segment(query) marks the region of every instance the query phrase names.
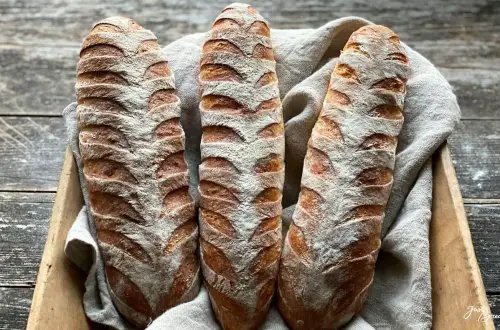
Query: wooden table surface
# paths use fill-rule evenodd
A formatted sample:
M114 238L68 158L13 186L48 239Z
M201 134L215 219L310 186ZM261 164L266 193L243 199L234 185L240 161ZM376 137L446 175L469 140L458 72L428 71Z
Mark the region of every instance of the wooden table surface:
M163 46L187 33L206 31L217 14L229 2L192 0L136 1L0 0L0 265L0 329L25 329L39 263L46 236L66 142L66 134L61 115L62 109L74 99L74 73L81 41L93 22L105 17L119 14L133 18L155 33ZM281 0L253 2L274 28L316 27L340 16L356 15L393 28L403 40L434 63L453 86L462 110L462 119L449 141L467 212L475 248L493 314L500 314L500 1L469 0L385 1L306 0L299 3ZM500 318L495 323L500 327Z

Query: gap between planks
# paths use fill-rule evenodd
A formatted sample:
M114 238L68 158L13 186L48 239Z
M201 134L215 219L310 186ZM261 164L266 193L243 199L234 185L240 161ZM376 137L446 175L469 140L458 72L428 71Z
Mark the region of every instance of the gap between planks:
M0 288L35 288L35 282L28 282L25 284L0 284Z
M500 121L500 118L496 117L478 117L480 118L474 117L463 117L459 119L462 121Z
M467 205L474 204L492 204L490 205L500 204L500 199L484 199L468 198L464 198L463 200L464 204L469 204Z
M483 204L487 204L491 205L500 204L500 199L486 199L468 198L464 198L463 200L464 204L471 205L477 204L479 205ZM53 193L57 192L57 189L51 190L16 190L0 189L0 193Z
M35 114L21 113L8 112L4 112L0 114L0 117L34 117L53 118L61 118L62 116L63 115L53 114L47 114L39 113Z
M0 189L0 193L21 193L19 194L26 193L38 193L42 194L43 193L48 193L52 194L57 192L57 189L49 190L29 190L15 189L11 190L7 189Z

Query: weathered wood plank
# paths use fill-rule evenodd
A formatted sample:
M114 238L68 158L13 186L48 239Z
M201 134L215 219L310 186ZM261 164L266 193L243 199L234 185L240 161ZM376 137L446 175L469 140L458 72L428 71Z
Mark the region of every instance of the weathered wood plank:
M0 192L0 203L7 204L11 204L34 203L45 203L52 204L55 198L55 194L50 192L46 193L47 192Z
M46 115L61 115L62 111L66 105L74 100L74 89L76 66L78 58L78 49L73 47L69 48L48 46L38 47L0 46L0 93L0 114L6 114L23 115L27 114Z
M497 96L500 95L500 73L494 69L450 68L439 67L439 70L449 82L456 96L462 112L462 119L500 119L500 98ZM500 62L500 51L497 56ZM482 63L480 60L475 63Z
M64 106L73 99L74 74L80 42L92 23L104 17L119 14L131 16L156 33L161 43L166 44L188 33L206 31L219 10L228 3L221 0L211 3L192 0L181 3L172 1L150 1L147 5L134 3L91 1L83 3L65 0L54 3L48 1L35 3L26 0L13 2L0 7L0 23L5 26L0 37L0 62L5 64L0 67L0 99L5 100L0 106L0 114L59 115ZM500 102L496 96L500 91L500 76L496 72L500 66L500 5L484 1L459 1L452 4L444 0L424 2L401 3L397 1L383 1L376 4L362 4L355 2L316 0L310 0L300 3L289 2L284 6L281 2L259 1L254 3L276 28L305 28L316 27L338 17L356 14L393 28L412 46L438 66L454 87L462 107L464 118L499 118L497 108Z
M47 236L48 223L50 218L53 202L55 197L55 193L0 193L0 265L0 286L29 286L34 285L38 271L40 259Z
M479 121L475 120L462 120L453 133L449 140L453 161L461 188L462 194L464 198L480 198L491 199L498 198L500 194L500 120Z
M494 321L495 326L498 330L500 327L500 294L489 294L488 297L489 302L492 316Z
M102 18L119 14L132 17L156 33L162 42L169 42L187 33L207 30L213 19L228 2L224 0L207 1L191 0L181 2L173 0L140 2L106 1L93 0L82 2L76 2L68 0L35 2L28 0L12 0L0 7L0 21L4 27L0 39L1 44L49 44L55 42L61 45L78 43L92 23ZM359 15L378 23L394 27L405 38L411 34L414 40L434 40L438 35L440 39L461 39L485 32L493 37L498 37L500 19L498 2L483 0L473 1L461 0L451 3L445 0L400 2L396 0L372 2L333 0L310 0L298 2L289 2L260 0L251 2L266 17L271 21L274 27L289 28L317 26L338 17L353 15ZM483 33L484 41L494 41Z
M0 329L11 330L21 330L26 328L27 319L30 309L32 293L34 289L29 287L20 287L14 288L10 287L0 287Z
M464 206L467 213L469 225L474 246L486 291L500 293L500 240L498 239L500 236L500 204L493 205L483 204L479 205L469 204Z
M0 46L0 78L0 97L3 101L0 105L0 115L60 115L64 107L74 100L75 69L78 56L78 47L65 47L43 46L35 47L13 46ZM440 70L453 86L463 113L463 118L500 118L500 112L496 111L500 106L500 100L497 96L500 92L500 74L492 68L500 67L500 46L498 46L496 64L490 68L460 68L440 67ZM462 52L466 45L467 41L460 41L463 45L459 48L445 48L440 52L434 49L430 50L423 47L421 51L437 65L479 66L485 63L483 59L477 57L482 51L477 48L476 55L476 59L469 57L467 52ZM442 40L434 40L434 44L439 45Z
M0 190L47 191L53 191L57 190L58 177L66 144L66 131L63 125L61 117L54 118L28 117L0 117Z
M53 191L57 189L58 177L66 142L66 134L62 118L20 117L0 117L0 139L5 140L0 145L0 167L2 171L0 178L0 190ZM450 139L450 145L454 162L464 198L496 199L500 196L500 139L500 120L479 121L475 120L465 120L460 123Z

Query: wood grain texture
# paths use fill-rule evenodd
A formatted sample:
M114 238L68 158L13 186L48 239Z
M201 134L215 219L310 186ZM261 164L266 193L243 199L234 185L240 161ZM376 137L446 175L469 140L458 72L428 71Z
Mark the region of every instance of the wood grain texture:
M186 34L209 30L212 19L228 2L221 0L209 3L193 0L182 2L172 0L162 1L150 1L146 4L124 2L116 0L104 3L97 0L88 1L84 3L67 0L35 2L24 0L10 3L0 8L0 22L4 27L0 36L0 62L5 64L0 67L0 99L7 100L0 105L0 114L16 114L59 115L65 105L74 99L73 89L74 75L80 42L89 26L96 21L105 17L120 14L132 17L157 34L160 44L164 45ZM458 1L451 4L444 0L435 0L431 2L411 2L403 3L392 0L381 1L376 4L343 1L309 0L298 3L261 0L253 3L264 16L272 18L273 28L306 28L317 27L335 18L350 15L358 15L392 28L410 45L438 66L456 90L465 118L492 117L500 118L495 110L499 102L495 96L500 92L499 75L495 73L500 64L500 5L494 1Z
M145 3L115 0L103 2L98 0L76 2L68 0L34 2L29 0L11 1L0 9L3 28L0 43L37 45L55 42L61 45L74 44L83 38L87 27L99 19L119 14L131 17L158 34L159 41L163 43L171 41L187 33L208 30L213 19L228 2L223 0L208 2L193 0L179 2L174 0L158 1L149 1ZM437 34L440 38L449 40L460 39L486 32L492 37L483 39L493 45L499 37L500 27L494 24L500 22L500 9L496 1L480 0L476 1L458 0L451 4L445 0L436 0L427 2L386 0L377 2L359 1L348 2L341 0L311 0L296 2L259 0L251 2L260 12L273 20L273 26L283 28L310 27L325 23L333 18L351 15L358 15L395 29L404 40L411 34L414 40L433 40Z
M3 172L0 176L0 190L39 191L56 191L59 173L66 141L66 133L62 118L20 117L0 117L0 138L8 139L10 144L0 142L0 168ZM500 134L500 120L483 121L479 120L463 120L458 126L449 141L453 156L453 161L461 187L463 197L469 199L494 199L500 197ZM12 138L20 141L24 146L20 146ZM27 140L20 136L16 131L20 132Z
M461 119L466 120L470 119L481 120L500 119L500 112L496 110L500 108L500 98L497 97L500 95L500 75L498 71L489 69L457 68L448 68L438 67L439 70L451 85L456 96L461 109L462 115ZM427 56L426 52L422 52L423 55ZM481 64L481 59L477 61ZM500 51L498 55L500 59ZM452 63L455 60L451 59Z
M453 161L461 187L462 194L464 198L500 198L500 120L478 121L463 120L459 124L449 139L449 142L453 157Z
M79 46L57 47L48 45L32 46L0 46L0 63L6 63L0 67L0 99L4 100L0 105L0 115L17 115L60 116L64 107L75 99L73 86L75 82L74 74L79 50ZM434 48L438 47L443 40L438 39L423 43L415 42L411 45L434 63L453 87L461 107L463 118L500 118L499 112L495 111L500 105L500 100L495 96L500 94L500 76L497 71L493 71L488 68L473 68L482 64L484 60L477 58L468 58L468 53L461 51L468 48L468 42L459 40L458 51L454 48L445 48L441 50L442 58ZM457 68L443 67L450 63L456 64ZM481 49L477 48L477 53L482 53ZM500 66L500 61L494 65ZM500 58L500 49L497 54ZM466 64L463 59L468 59ZM429 43L434 44L430 48Z
M488 294L488 298L490 306L491 312L496 329L500 328L500 294Z
M27 319L30 309L31 299L34 289L30 287L0 287L0 329L11 330L22 330L26 328Z
M74 88L76 64L78 59L79 47L56 47L49 45L35 47L4 45L0 45L0 85L0 97L2 101L0 105L0 114L5 115L11 114L18 115L24 115L29 114L42 116L53 115L60 116L64 107L75 100Z
M500 293L500 240L498 239L500 236L500 205L483 204L485 205L465 205L466 210L471 233L478 261L486 290L493 293Z
M57 188L59 171L62 164L62 158L67 140L62 118L20 117L0 117L0 190L17 191L55 191Z
M0 193L0 265L0 286L34 286L44 243L47 233L47 226L49 221L55 194L51 193Z

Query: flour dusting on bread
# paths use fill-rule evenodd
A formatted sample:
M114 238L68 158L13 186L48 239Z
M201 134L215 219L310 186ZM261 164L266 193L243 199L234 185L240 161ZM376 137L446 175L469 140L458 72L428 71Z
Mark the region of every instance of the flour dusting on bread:
M166 59L162 53L154 35L129 18L111 17L97 23L84 41L78 62L76 87L80 153L83 161L83 170L89 193L89 209L96 228L99 247L104 260L108 286L114 304L129 322L141 328L146 327L152 320L173 306L193 299L199 291L199 265L196 255L198 235L194 203L188 192L188 174L184 155L184 133L180 124L180 102L175 93L175 84Z
M279 274L278 297L279 309L291 329L328 329L341 327L360 311L373 279L375 264L380 246L380 232L385 209L391 190L397 137L402 128L404 99L409 71L408 58L395 33L384 26L368 25L354 32L345 46L334 69L321 112L313 129L304 163L300 195L290 228L285 239Z
M200 67L200 82L202 89L200 108L203 131L201 146L202 162L199 169L201 256L203 274L216 316L224 329L255 329L263 322L273 296L281 248L281 202L284 177L284 128L273 52L268 24L252 7L242 4L232 4L225 8L215 21L209 39L204 43Z

